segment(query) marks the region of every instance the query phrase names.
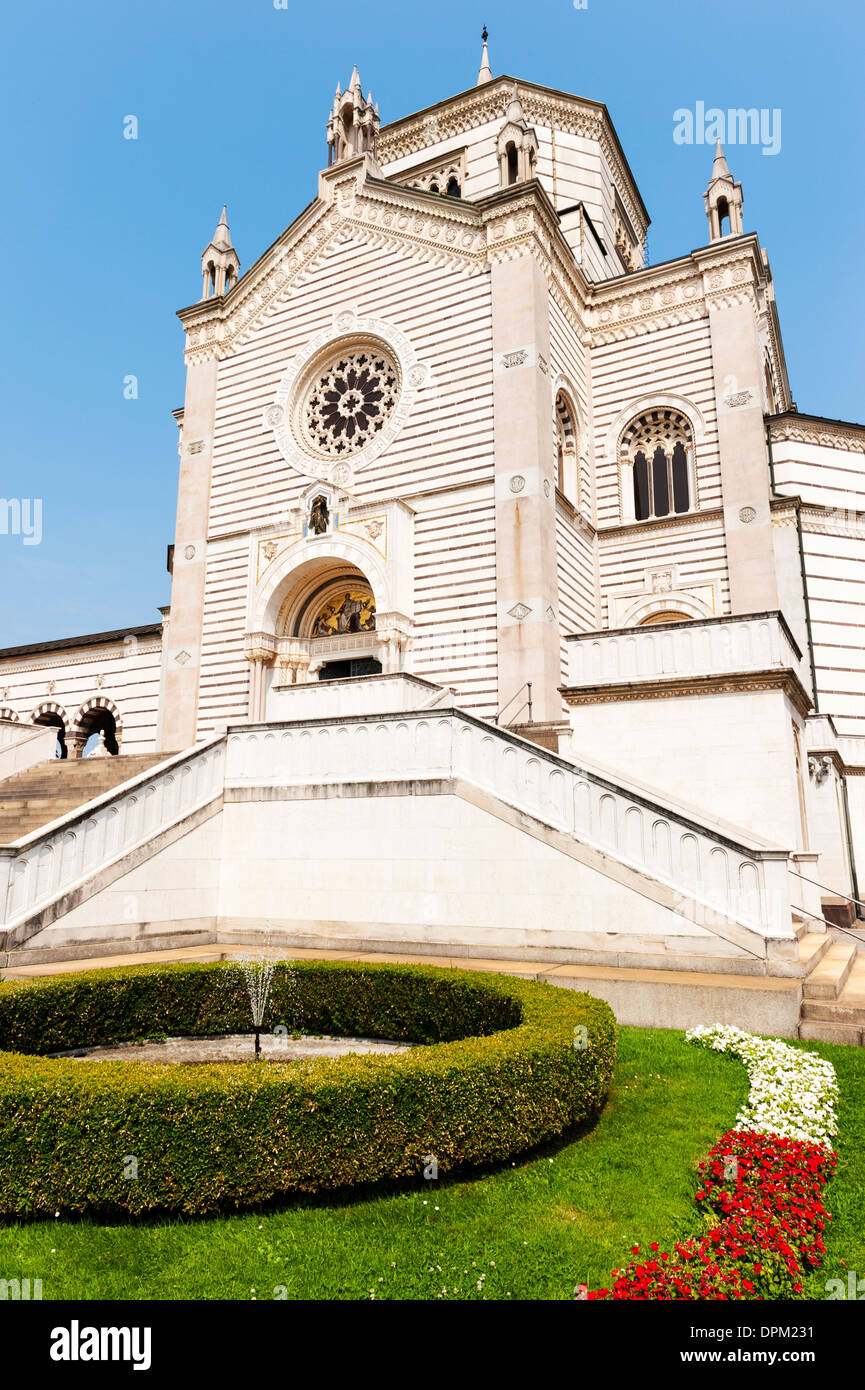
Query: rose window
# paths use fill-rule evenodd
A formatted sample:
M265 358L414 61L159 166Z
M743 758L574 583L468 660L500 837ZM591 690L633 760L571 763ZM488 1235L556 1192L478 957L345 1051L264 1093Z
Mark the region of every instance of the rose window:
M383 353L360 349L343 354L324 369L316 373L304 406L304 421L308 438L319 451L332 456L344 456L361 450L379 433L395 409L399 393L399 375L394 363Z

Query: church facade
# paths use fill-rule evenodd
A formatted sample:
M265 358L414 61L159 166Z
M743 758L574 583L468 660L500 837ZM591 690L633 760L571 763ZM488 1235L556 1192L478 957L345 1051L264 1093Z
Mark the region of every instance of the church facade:
M161 625L0 652L1 727L55 724L68 760L90 750L165 754L140 786L207 760L198 796L123 843L67 851L77 873L51 900L25 887L45 846L7 852L7 946L46 950L170 931L241 932L265 917L294 939L522 957L582 965L775 975L803 989L798 946L807 936L816 961L840 949L825 926L853 927L865 869L865 524L865 427L801 413L791 398L767 252L743 225L743 195L719 146L705 194L707 243L661 265L646 265L648 215L604 105L490 72L486 48L476 87L386 126L355 72L327 119L328 160L309 205L243 275L224 212L202 259L202 296L179 314L186 338L187 392L178 420L180 471L170 604ZM325 883L315 843L347 833L362 806L368 826L353 885ZM197 904L155 887L160 855L184 856L195 841ZM430 836L439 870L414 868L410 843L372 872L378 845ZM260 843L282 837L305 848L259 858ZM134 907L122 918L118 882Z

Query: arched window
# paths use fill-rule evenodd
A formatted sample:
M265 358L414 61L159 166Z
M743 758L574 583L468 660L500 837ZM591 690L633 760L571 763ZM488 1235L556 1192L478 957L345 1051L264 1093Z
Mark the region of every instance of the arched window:
M576 508L579 502L579 486L576 417L574 409L565 392L559 391L556 396L555 405L554 440L554 464L557 487Z
M511 142L506 146L507 174L507 179L508 185L515 184L518 180L518 156L515 144Z
M436 194L440 192L439 186L436 182L432 182L429 186L429 192Z
M636 625L643 627L659 625L668 623L692 621L692 616L678 610L670 609L664 609L653 612L643 619Z
M696 506L692 433L690 423L684 415L674 409L658 409L645 412L627 426L620 443L620 458L632 471L634 518L639 521L687 512Z
M455 177L451 177L448 183L446 191L449 196L461 197L461 188L458 181Z
M719 228L719 235L724 236L729 235L731 230L731 221L729 205L726 198L720 197L717 203L717 212Z

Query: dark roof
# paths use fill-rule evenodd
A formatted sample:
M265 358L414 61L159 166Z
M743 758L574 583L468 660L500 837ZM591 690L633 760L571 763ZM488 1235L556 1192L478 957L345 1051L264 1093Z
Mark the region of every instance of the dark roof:
M851 429L860 430L865 429L865 424L859 422L844 420L807 413L796 410L776 413L767 417L769 423L785 421L795 424L796 420L812 421L823 424L836 425Z
M49 641L0 649L0 658L9 658L79 647L96 646L123 640L126 636L144 637L159 636L162 631L162 623L130 627L103 632L58 639Z

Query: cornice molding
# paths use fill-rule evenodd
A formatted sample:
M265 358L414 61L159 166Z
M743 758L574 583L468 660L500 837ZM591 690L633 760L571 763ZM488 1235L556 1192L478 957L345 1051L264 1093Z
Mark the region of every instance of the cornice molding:
M794 670L789 669L687 677L674 677L579 687L569 686L559 687L562 697L568 705L577 706L722 694L782 690L803 718L812 709L812 703Z
M755 255L755 242L750 238L729 243L718 250L698 250L686 257L655 268L647 267L611 281L593 283L590 288L587 318L593 345L610 344L705 318L712 312L743 303L749 304L756 316L759 310L759 286L762 269Z
M129 663L139 656L160 654L163 644L157 640L148 642L138 642L133 653L122 647L114 649L90 649L78 655L60 654L40 660L32 657L27 662L17 663L9 659L0 659L0 685L14 682L14 677L35 672L85 665L100 664L107 661L122 661Z
M803 529L810 534L816 534L860 538L865 537L865 517L862 513L802 504L801 513Z
M719 507L683 513L679 516L598 528L597 535L602 543L613 543L623 537L645 536L662 537L688 527L698 527L711 523L723 523L723 509Z

